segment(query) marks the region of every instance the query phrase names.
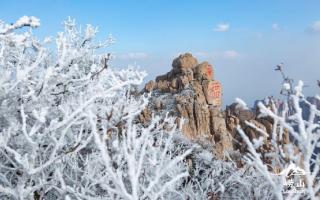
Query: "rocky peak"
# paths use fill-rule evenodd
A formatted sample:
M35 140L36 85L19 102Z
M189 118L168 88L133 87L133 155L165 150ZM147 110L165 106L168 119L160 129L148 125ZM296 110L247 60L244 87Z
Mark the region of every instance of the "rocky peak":
M174 59L172 64L173 70L177 73L183 72L193 68L198 65L198 63L197 59L192 56L192 54L188 53L184 53L186 54L182 54L178 57Z
M182 127L182 131L185 136L192 140L196 140L204 138L214 144L215 148L214 151L218 157L222 157L224 151L228 151L232 149L231 135L227 132L224 116L221 110L221 96L222 90L220 82L214 79L214 71L212 65L207 62L198 63L197 59L193 57L191 53L185 53L174 59L172 65L172 69L166 74L156 77L155 81L149 81L145 86L145 92L152 92L151 104L146 108L145 112L141 114L140 118L142 122L147 123L149 118L153 112L161 113L163 114L168 112L172 115L177 117L177 122L184 120Z
M257 139L262 135L246 123L249 122L270 134L273 129L273 119L266 117L258 118L259 110L251 109L245 109L235 103L226 107L226 111L221 111L221 105L222 87L219 81L215 79L213 66L207 62L198 63L197 59L193 57L190 53L185 53L174 59L172 65L172 69L166 74L156 77L155 81L151 80L145 85L144 92L151 92L152 96L149 105L139 117L142 123L148 123L151 117L152 113L163 115L167 114L175 116L178 124L183 118L182 133L191 140L209 143L213 146L213 151L217 158L223 159L227 152L232 156L246 151L246 146L237 132L238 125L243 129L250 139ZM259 150L265 160L270 159L266 156L270 150L271 152L270 137L263 138L269 141L263 146ZM289 143L288 133L285 129L285 133L281 143ZM237 156L232 158L238 163Z
M155 81L150 81L145 85L144 92L152 92L151 100L149 105L139 117L142 123L148 123L152 113L163 115L168 114L175 116L178 124L183 118L182 133L191 140L209 143L213 146L213 151L217 158L223 159L226 153L232 156L234 160L238 163L238 158L233 156L246 151L246 146L237 132L238 125L243 129L250 139L257 139L262 135L246 123L248 122L269 133L273 131L273 119L266 117L258 117L259 111L254 109L245 109L235 103L226 107L226 111L221 111L221 104L222 88L220 82L214 78L214 70L211 64L207 62L198 63L197 59L193 57L190 53L186 53L179 56L173 60L172 69L166 74L156 77ZM267 162L269 158L266 156L270 150L271 152L270 137L264 137L268 142L258 150ZM281 143L289 143L288 133L285 129L285 133ZM240 165L243 162L239 161Z

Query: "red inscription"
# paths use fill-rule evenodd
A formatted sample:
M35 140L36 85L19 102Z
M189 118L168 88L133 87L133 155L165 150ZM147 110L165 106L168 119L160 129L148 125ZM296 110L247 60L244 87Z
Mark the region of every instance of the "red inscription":
M210 91L209 93L210 97L215 98L220 98L221 96L221 87L219 83L217 82L211 82L213 83L209 85L209 91Z
M220 105L221 103L221 97L222 91L220 83L217 81L212 81L208 86L208 102L211 102L211 104L216 105Z
M207 67L207 73L210 78L212 77L212 67L213 66L209 65Z

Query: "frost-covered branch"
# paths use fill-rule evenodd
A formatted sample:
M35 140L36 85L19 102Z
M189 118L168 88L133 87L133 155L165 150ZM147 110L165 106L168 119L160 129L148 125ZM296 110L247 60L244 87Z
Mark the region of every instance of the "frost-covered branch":
M261 157L256 148L254 148L254 141L250 141L244 132L240 128L238 131L246 144L249 152L246 158L246 161L257 169L262 175L266 177L269 182L273 187L277 199L288 198L293 198L298 199L303 198L318 199L320 194L319 161L320 126L319 121L320 114L319 109L305 98L302 92L303 82L299 81L298 85L294 89L294 93L290 94L287 102L286 102L281 110L275 106L267 106L261 102L258 104L260 113L260 117L271 117L274 122L272 132L268 134L269 135L268 141L271 141L272 149L268 154L272 159L271 169L277 169L283 173L278 175L268 170L267 165ZM292 168L293 165L305 172L303 180L305 183L305 191L287 194L284 187L285 181L287 175L287 170ZM281 142L285 131L289 133L289 138L290 142L288 144ZM251 127L261 132L259 128L251 124ZM289 113L288 103L292 109ZM306 118L306 112L308 115Z
M148 103L148 95L136 96L135 88L142 83L146 73L132 68L116 70L108 63L112 57L110 53L98 53L115 41L109 37L104 42L94 43L98 30L89 24L84 30L78 28L74 20L69 19L64 22L64 30L55 37L56 50L46 45L53 40L49 38L41 41L34 37L31 30L18 29L27 26L35 28L40 25L39 20L33 17L22 17L17 22L10 25L0 22L0 29L0 106L0 198L19 199L45 199L49 196L59 199L169 199L181 187L182 181L189 175L185 160L193 148L178 148L173 140L179 132L172 118L154 117L150 125L145 128L135 120Z

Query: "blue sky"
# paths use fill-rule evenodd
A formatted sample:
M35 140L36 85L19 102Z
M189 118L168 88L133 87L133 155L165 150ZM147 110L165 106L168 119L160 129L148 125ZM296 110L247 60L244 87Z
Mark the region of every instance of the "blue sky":
M69 16L75 18L78 24L84 25L89 23L99 27L99 38L103 39L110 33L118 40L109 50L115 53L117 59L112 63L116 66L125 66L129 64L136 64L149 73L148 79L152 79L157 75L170 71L172 59L181 52L191 52L201 61L207 60L214 65L215 78L222 82L224 90L224 103L231 103L236 96L245 100L250 104L256 99L261 99L269 95L277 96L280 90L281 76L272 70L277 63L283 62L289 75L297 80L301 79L307 84L306 93L310 95L318 93L320 89L316 87L316 80L320 78L320 1L271 0L267 1L209 1L191 1L162 1L158 0L124 1L120 0L108 1L97 0L85 1L77 0L36 1L32 0L26 1L9 0L0 2L0 19L10 23L24 15L31 15L40 18L42 26L34 32L41 37L48 35L54 35L61 30L61 22Z

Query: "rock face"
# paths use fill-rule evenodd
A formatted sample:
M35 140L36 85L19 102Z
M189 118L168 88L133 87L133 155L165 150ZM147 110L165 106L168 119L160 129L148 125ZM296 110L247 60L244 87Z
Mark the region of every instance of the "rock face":
M153 112L164 113L169 112L170 115L177 117L177 122L184 120L182 127L182 131L185 136L190 139L193 140L205 139L214 144L214 152L218 157L222 158L225 152L232 150L233 146L231 136L227 130L224 117L221 111L221 96L222 90L221 85L218 81L214 79L214 74L213 67L207 62L198 63L197 59L193 57L189 52L181 55L173 60L172 66L172 70L165 74L157 77L155 81L149 81L144 88L145 92L152 92L151 102L148 108L150 111L145 111L141 114L140 118L143 123L146 123L149 113Z
M168 114L176 117L177 124L183 121L182 130L183 134L188 138L195 141L205 140L206 143L210 143L213 147L213 151L217 158L224 159L227 152L231 156L246 152L246 146L242 139L237 131L237 126L241 127L251 140L260 138L261 133L249 126L248 123L253 124L268 133L271 133L273 129L273 119L266 117L262 118L258 118L258 110L247 110L243 108L235 103L226 107L226 111L221 111L221 104L222 88L220 82L215 79L213 67L207 62L198 63L197 59L193 57L190 53L185 53L174 59L172 65L172 69L166 74L156 77L155 81L151 80L146 84L143 92L151 92L152 96L149 106L139 115L140 122L147 123L151 119L152 113L163 115ZM258 149L267 163L269 158L264 156L272 150L269 135L262 138L267 142L262 146ZM286 132L281 143L289 143L289 137ZM233 160L239 163L238 157L234 157Z

